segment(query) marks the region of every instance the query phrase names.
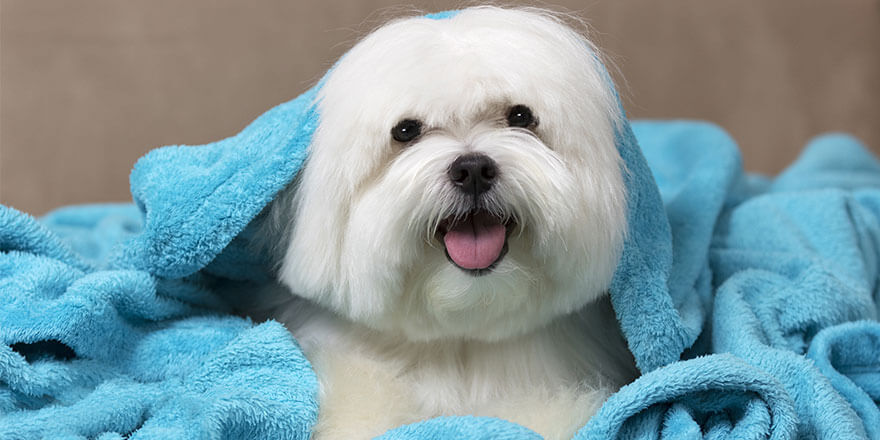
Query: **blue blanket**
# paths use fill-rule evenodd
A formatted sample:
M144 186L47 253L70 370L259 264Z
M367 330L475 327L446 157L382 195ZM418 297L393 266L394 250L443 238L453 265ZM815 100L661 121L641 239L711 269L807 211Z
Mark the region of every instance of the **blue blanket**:
M613 396L577 437L587 439L622 438L880 438L880 324L876 323L878 299L877 274L880 246L880 163L849 136L824 136L810 144L799 161L774 180L743 174L735 144L723 131L707 123L681 122L636 122L632 125L662 196L674 247L670 282L687 286L679 298L668 297L682 316L705 316L707 327L677 362L651 370ZM254 283L239 271L224 279L207 269L178 278L164 277L143 269L119 269L120 261L132 257L119 250L143 240L144 216L134 204L66 207L37 220L4 206L0 217L0 438L38 438L48 435L73 438L192 438L237 437L306 438L317 413L315 376L286 330L272 322L258 325L227 315L212 289L219 283ZM468 417L437 419L389 431L385 438L528 438L528 430L501 420ZM218 261L206 265L221 273Z
M880 252L880 165L856 140L842 135L822 136L807 147L801 159L775 180L744 174L734 141L711 124L680 121L624 124L617 133L616 145L624 162L629 232L609 293L623 332L643 376L612 396L576 438L775 438L879 439L880 364L877 281ZM318 86L264 114L234 137L198 147L174 146L154 150L137 163L130 178L134 205L67 207L38 220L7 207L0 207L0 438L307 438L318 412L316 376L291 336L276 322L258 324L230 315L218 293L232 289L243 293L270 279L266 260L249 245L253 220L302 167L312 135L321 120L313 105ZM504 420L473 417L444 417L394 429L384 439L531 438L535 434ZM440 14L433 19L454 19L454 14Z
M734 142L721 129L701 122L634 122L633 127L662 194L672 231L676 260L692 290L677 306L683 315L690 306L708 312L706 325L696 343L683 353L682 360L644 375L612 397L578 436L582 438L694 439L699 438L806 438L837 439L880 438L878 402L880 398L880 328L877 320L880 289L877 285L880 253L880 164L856 139L843 135L825 135L808 144L800 159L776 179L745 174Z

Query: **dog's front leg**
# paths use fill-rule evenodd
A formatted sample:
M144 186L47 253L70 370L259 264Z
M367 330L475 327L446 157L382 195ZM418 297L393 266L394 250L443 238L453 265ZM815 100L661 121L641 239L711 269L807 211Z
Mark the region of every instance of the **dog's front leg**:
M319 415L318 422L314 429L313 439L320 440L353 439L369 439L382 434L389 429L421 419L420 406L411 392L411 388L406 386L401 379L397 378L389 365L357 353L323 353L316 358L316 365L321 385Z

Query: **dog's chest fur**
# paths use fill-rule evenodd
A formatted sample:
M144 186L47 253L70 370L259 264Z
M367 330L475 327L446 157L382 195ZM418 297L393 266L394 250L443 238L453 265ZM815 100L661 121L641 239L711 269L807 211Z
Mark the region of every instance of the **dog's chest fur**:
M607 396L632 376L631 361L619 334L614 319L606 300L601 300L581 313L561 318L546 328L516 338L495 342L453 340L449 341L412 342L395 335L381 334L331 314L304 301L296 301L275 311L274 315L290 328L317 372L321 384L319 421L315 429L316 439L371 438L397 426L443 415L471 415L497 417L515 422L539 432L547 439L570 438L595 412Z

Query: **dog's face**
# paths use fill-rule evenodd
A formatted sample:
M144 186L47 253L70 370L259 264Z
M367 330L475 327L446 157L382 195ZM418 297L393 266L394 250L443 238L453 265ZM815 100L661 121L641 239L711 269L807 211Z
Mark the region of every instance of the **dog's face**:
M618 261L626 224L621 160L614 145L615 124L621 119L616 100L586 39L550 16L530 11L475 7L447 20L413 18L393 22L375 31L350 50L328 76L319 96L320 121L293 197L292 226L279 278L294 292L375 329L398 332L413 340L455 337L494 340L526 332L581 307L606 292Z

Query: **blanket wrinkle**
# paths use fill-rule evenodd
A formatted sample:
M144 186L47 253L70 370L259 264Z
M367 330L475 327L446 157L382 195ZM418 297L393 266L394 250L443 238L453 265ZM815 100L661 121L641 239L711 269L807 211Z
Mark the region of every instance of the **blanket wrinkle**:
M700 439L705 432L708 438L756 438L789 439L795 432L797 419L791 399L772 376L729 354L718 354L678 362L646 374L634 382L624 387L610 398L599 412L575 438L584 440L599 439Z
M659 188L671 229L673 260L669 281L674 306L689 328L706 333L706 311L711 310L712 297L711 274L707 257L717 218L725 203L726 195L742 175L741 158L735 143L725 131L712 124L701 122L676 123L667 121L639 121L631 124ZM689 345L688 357L708 353L708 348ZM670 148L674 148L675 154L670 154Z
M841 324L824 329L817 334L811 344L807 355L837 391L849 401L853 409L862 420L868 438L875 439L880 438L880 379L880 323L873 321L856 321Z

